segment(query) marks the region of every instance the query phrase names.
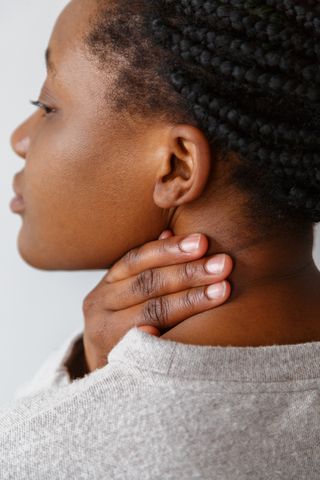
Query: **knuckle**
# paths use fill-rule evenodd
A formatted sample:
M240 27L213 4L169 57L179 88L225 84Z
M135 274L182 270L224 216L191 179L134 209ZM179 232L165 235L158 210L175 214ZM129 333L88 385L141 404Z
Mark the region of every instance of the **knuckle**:
M154 293L155 293L159 285L159 277L154 269L149 269L144 271L137 275L137 277L133 283L132 288L133 294L142 294L145 296L149 296Z
M183 298L183 307L189 311L193 311L195 308L200 302L203 297L203 294L201 290L197 289L193 289L186 292Z
M154 298L149 300L145 305L143 309L143 321L149 325L161 328L165 327L167 323L169 315L169 310L168 303L163 297Z
M83 301L82 308L83 312L86 318L92 311L94 311L97 304L97 299L95 294L93 293L95 292L90 292L85 298Z
M110 281L110 278L113 272L111 267L107 272L106 274L101 281L101 284L107 285L111 285L109 284L113 283L111 279Z
M191 281L195 276L197 272L197 269L195 264L193 263L184 263L182 267L182 276L184 280L187 279L185 280Z
M158 252L159 254L163 254L172 253L172 247L171 243L173 243L167 239L164 239L160 241L158 248Z
M140 248L136 248L129 251L124 255L123 260L125 264L129 267L136 264L139 261L140 257Z

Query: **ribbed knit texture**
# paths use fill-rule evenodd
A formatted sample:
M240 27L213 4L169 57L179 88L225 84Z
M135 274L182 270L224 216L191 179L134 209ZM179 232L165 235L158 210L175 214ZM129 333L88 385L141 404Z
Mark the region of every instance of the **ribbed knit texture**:
M3 409L0 415L0 479L73 480L87 479L120 480L216 480L278 480L318 480L320 476L320 342L290 345L259 347L216 347L188 345L154 337L133 327L110 352L107 366L81 379L65 384L60 381L18 400L9 408Z

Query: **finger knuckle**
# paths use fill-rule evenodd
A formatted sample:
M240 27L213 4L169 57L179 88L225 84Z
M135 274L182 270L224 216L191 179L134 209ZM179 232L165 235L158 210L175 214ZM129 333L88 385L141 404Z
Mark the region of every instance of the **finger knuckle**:
M184 263L182 267L182 276L184 280L186 280L191 281L195 276L197 272L197 269L195 264L191 263Z
M171 240L170 241L167 239L162 239L159 244L158 249L160 255L163 254L172 253L172 249Z
M186 292L183 298L183 307L189 311L191 311L195 310L195 308L200 302L203 296L202 292L198 289L194 289Z
M149 325L154 326L161 328L166 326L168 320L169 314L168 302L162 297L157 297L159 298L154 298L149 300L145 305L143 309L143 321Z
M137 264L139 262L140 258L140 248L136 248L129 251L124 255L123 260L127 267L130 267Z
M95 310L97 302L97 298L94 292L90 292L85 298L83 301L82 305L82 309L85 316L86 317L93 311Z
M159 277L155 269L149 269L144 271L137 275L137 279L133 282L132 287L133 294L141 294L144 296L149 296L156 292L159 287Z

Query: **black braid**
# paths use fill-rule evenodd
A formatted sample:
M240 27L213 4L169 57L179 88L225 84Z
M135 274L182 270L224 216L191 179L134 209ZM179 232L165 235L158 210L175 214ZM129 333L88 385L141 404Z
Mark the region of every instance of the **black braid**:
M269 73L262 69L256 66L247 67L227 60L225 60L225 56L214 55L210 52L214 52L218 49L211 43L205 49L201 43L192 44L186 41L183 35L173 31L167 26L167 37L165 40L163 31L160 30L160 37L158 37L159 21L154 21L155 34L155 38L159 38L163 41L167 48L171 48L174 53L179 55L186 61L194 61L207 69L207 71L217 71L227 77L233 77L230 82L240 81L247 82L256 89L264 90L266 86L271 89L273 95L283 95L284 93L299 96L303 99L320 100L320 88L307 83L303 86L298 80L294 81L287 75L273 73ZM224 48L227 43L224 38ZM318 70L316 75L320 76L320 72ZM166 28L164 24L162 27Z
M208 2L196 2L193 0L183 0L175 3L176 12L186 16L191 16L198 23L199 19L206 18L206 24L213 25L215 29L224 31L228 29L238 32L244 33L249 38L269 42L270 46L280 44L283 49L295 49L304 53L304 55L311 56L320 54L320 45L305 37L303 33L290 25L285 25L279 20L281 17L275 13L270 14L267 20L264 19L267 13L265 8L266 2L247 1L249 2L233 0L223 2L219 0ZM251 5L259 3L261 8L241 9L244 3ZM169 0L164 0L166 4L174 4ZM225 2L228 5L220 5Z
M183 83L183 74L172 75L172 83L176 86L177 90L196 106L201 105L205 111L213 116L218 117L217 123L221 121L229 123L243 135L248 134L253 137L261 136L266 144L275 145L283 144L287 150L292 145L298 147L305 145L305 147L311 149L313 144L316 153L320 146L320 137L318 133L302 129L292 129L289 123L282 122L278 124L269 121L260 116L256 116L250 115L238 108L235 102L231 102L222 97L217 97L212 99L206 94L200 96L199 83L190 84L189 82ZM320 156L319 163L318 167L320 167Z
M255 41L241 38L237 38L225 32L220 34L212 30L194 25L183 27L180 32L175 28L165 28L162 22L155 21L155 35L163 41L166 40L168 44L170 40L170 33L175 36L176 42L180 39L180 48L186 60L191 48L194 48L196 44L205 45L210 52L216 52L228 46L231 55L233 54L237 60L240 56L244 62L253 61L265 69L278 67L280 71L286 74L294 74L301 78L316 84L320 83L320 73L318 65L318 60L315 56L314 64L310 63L307 58L298 58L290 50L281 55L276 48L272 49L264 47L262 43L258 45Z
M314 1L308 4L313 8L306 8L302 5L297 5L297 2L290 0L286 0L282 2L275 0L266 0L266 4L271 6L288 16L291 20L292 17L297 23L300 26L307 29L313 29L316 33L320 34L320 6L318 2Z
M320 222L320 40L319 4L314 0L264 0L119 0L114 8L106 6L106 12L98 21L88 39L91 50L105 62L107 55L123 55L128 65L121 68L114 96L116 109L132 109L136 114L165 115L168 119L179 122L186 121L197 126L205 132L214 152L221 153L224 160L231 162L229 153L236 153L239 160L232 170L231 181L251 194L251 215L262 224L265 217L287 223Z

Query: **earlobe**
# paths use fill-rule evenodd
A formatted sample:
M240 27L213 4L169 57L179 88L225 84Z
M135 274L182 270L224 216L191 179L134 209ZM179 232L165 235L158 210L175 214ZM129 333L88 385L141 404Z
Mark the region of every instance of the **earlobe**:
M154 201L160 208L167 209L176 207L193 201L200 197L205 188L209 177L211 165L211 151L209 143L204 134L197 128L190 125L175 125L170 132L167 148L163 150L163 157L161 160L154 191Z

